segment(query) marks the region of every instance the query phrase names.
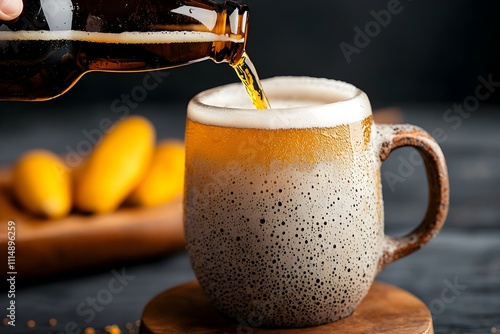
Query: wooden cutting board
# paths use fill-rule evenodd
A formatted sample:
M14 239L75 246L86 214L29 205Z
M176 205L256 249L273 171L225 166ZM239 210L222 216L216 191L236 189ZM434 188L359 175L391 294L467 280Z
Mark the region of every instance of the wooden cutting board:
M8 169L1 169L0 174L0 249L3 250L1 258L3 274L8 272L7 267L7 226L9 221L14 221L16 228L15 270L20 278L40 278L83 271L120 264L128 263L159 256L183 249L184 245L184 233L182 219L182 202L179 198L165 205L152 208L122 208L112 214L96 216L73 214L66 218L58 220L45 220L32 215L22 210L13 200L10 189L11 173Z
M198 334L227 334L232 333L277 334L361 334L369 333L376 334L392 334L396 333L417 334L434 334L431 314L423 302L408 292L393 286L379 282L375 282L366 296L351 316L330 324L315 327L296 329L274 329L252 328L245 324L238 324L225 318L215 310L208 299L202 291L197 281L193 281L164 292L153 298L146 306L143 312L141 323L140 334L179 334L183 333Z

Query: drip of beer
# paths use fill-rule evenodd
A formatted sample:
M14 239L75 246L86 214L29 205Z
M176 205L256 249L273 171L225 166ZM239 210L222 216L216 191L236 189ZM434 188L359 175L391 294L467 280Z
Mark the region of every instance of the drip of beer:
M230 65L235 69L238 76L244 85L254 105L258 109L271 109L271 107L263 88L262 84L259 78L256 69L245 51L242 56L238 62Z

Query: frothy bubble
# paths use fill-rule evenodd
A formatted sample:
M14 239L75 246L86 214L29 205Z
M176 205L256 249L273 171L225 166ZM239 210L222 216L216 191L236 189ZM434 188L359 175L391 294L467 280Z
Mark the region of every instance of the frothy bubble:
M238 43L242 43L244 39L239 39L228 36L205 32L187 31L165 31L143 32L104 33L98 32L89 32L72 30L52 31L40 30L42 31L28 31L22 30L20 31L0 31L0 40L9 41L29 41L40 40L44 41L61 40L67 40L87 42L117 44L150 44L173 43L204 42L215 42L219 41L224 42L228 41Z
M333 127L360 121L371 115L371 106L366 94L352 85L344 82L326 79L303 77L278 77L261 81L272 106L273 110L255 110L242 84L232 84L212 89L199 94L192 99L188 108L188 118L199 123L216 126L246 128L267 129L281 129L302 128Z

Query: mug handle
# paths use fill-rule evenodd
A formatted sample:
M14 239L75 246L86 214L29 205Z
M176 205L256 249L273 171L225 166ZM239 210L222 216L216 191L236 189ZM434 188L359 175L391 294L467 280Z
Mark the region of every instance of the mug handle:
M395 238L397 237L384 236L383 253L378 266L379 271L389 264L416 251L437 235L443 224L447 215L449 203L449 184L447 167L444 156L437 142L426 132L418 127L410 125L383 125L375 124L376 134L376 143L381 163L387 159L392 152L398 148L408 146L416 148L422 157L426 168L429 193L429 200L426 213L420 225L413 231L406 236Z

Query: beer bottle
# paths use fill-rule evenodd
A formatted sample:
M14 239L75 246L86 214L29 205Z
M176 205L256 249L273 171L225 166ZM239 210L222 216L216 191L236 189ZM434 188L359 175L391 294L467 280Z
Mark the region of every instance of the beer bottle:
M25 0L23 13L16 21L0 22L0 100L46 100L59 96L71 88L83 74L93 71L120 72L133 72L172 68L208 59L234 64L240 60L244 51L246 41L248 8L232 1L218 2L206 0Z

